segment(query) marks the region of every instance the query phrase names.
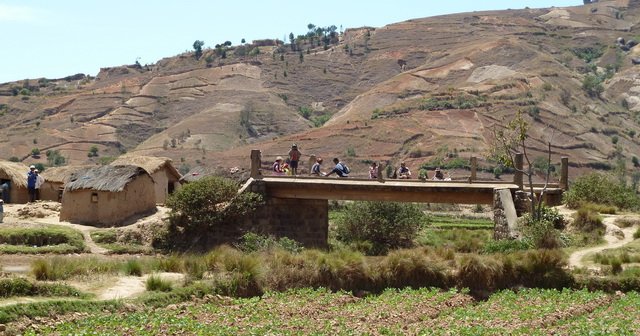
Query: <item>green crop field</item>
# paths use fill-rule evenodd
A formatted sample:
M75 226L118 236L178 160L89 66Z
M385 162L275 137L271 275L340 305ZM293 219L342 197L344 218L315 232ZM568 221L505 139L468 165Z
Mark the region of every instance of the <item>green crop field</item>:
M640 296L636 291L623 294L569 290L551 290L529 289L517 292L509 291L498 292L485 301L479 303L464 293L431 289L405 290L388 290L379 295L356 297L344 292L333 293L326 290L301 289L282 293L268 293L259 298L235 299L211 295L200 301L174 305L159 309L140 309L133 312L108 313L86 316L62 318L63 322L59 324L52 323L25 331L25 335L67 334L80 335L263 335L351 335L368 334L391 335L419 334L430 335L523 335L575 334L584 335L640 335Z

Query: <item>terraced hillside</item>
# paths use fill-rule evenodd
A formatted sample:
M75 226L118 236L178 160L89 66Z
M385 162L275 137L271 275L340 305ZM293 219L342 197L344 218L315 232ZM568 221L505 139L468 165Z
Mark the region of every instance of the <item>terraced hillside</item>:
M186 167L200 165L249 168L248 152L253 148L262 148L265 161L286 153L291 143L296 142L304 154L345 157L360 172L369 160L407 161L412 168L436 158L477 156L484 159L493 128L502 126L518 109L526 114L532 126L530 147L534 158L550 139L555 159L567 154L576 167L609 168L619 159L632 169L631 158L640 151L640 97L640 68L632 62L640 53L631 40L640 41L640 1L618 0L566 8L530 9L466 13L411 20L382 27L348 29L326 48L303 40L296 46L278 45L259 46L260 54L245 56L232 46L223 58L209 49L197 60L191 52L168 58L148 66L126 66L102 69L97 77L74 76L60 80L34 79L0 85L0 152L5 159L46 162L46 157L32 158L31 150L57 150L72 163L98 162L125 152L169 156ZM98 148L98 157L87 156L92 145Z

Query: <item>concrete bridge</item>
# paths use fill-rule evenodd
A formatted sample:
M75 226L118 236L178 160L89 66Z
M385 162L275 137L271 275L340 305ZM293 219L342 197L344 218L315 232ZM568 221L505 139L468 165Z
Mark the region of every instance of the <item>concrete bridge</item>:
M285 236L311 247L326 247L328 236L328 200L384 201L426 203L485 204L492 205L494 210L494 237L498 239L508 237L515 227L518 214L527 208L523 191L522 174L517 174L512 182L494 182L478 181L471 178L463 181L384 180L380 171L378 180L349 178L286 176L262 176L260 169L260 151L252 151L251 177L240 191L251 191L261 194L265 198L266 204L245 220L245 225L264 234L270 234L280 237ZM562 158L561 183L545 188L546 197L545 201L550 204L558 203L566 186L568 171L568 159ZM471 160L472 164L471 177L475 176L475 160ZM533 186L538 193L542 190L541 186ZM521 156L517 163L522 164Z

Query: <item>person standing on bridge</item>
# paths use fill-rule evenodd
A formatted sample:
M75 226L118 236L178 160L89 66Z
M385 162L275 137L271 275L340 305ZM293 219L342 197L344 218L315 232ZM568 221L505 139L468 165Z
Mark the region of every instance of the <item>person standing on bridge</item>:
M338 158L334 158L333 161L335 165L335 166L330 172L325 174L325 176L330 176L331 174L335 173L340 177L347 177L350 172L349 168L342 162Z
M293 144L291 149L289 152L289 160L290 158L289 166L291 170L292 175L297 175L298 171L297 172L298 164L299 160L302 155L298 148L296 144Z

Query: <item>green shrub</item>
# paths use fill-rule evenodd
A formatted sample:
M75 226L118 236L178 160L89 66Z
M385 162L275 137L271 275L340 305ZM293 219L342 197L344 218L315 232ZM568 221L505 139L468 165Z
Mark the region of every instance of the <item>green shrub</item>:
M10 278L8 279L0 279L0 297L7 298L5 297L22 296L32 296L61 297L65 296L86 298L87 296L74 288L63 284L51 283L33 283L26 279L22 278Z
M639 227L633 235L634 239L640 239L640 229Z
M276 248L278 248L295 253L302 252L303 248L299 243L286 237L276 238L272 236L266 236L250 232L242 236L241 241L235 246L239 249L245 252L251 252L264 251Z
M261 204L262 200L260 195L249 192L238 194L239 185L234 180L213 176L188 184L170 196L166 204L171 208L170 217L170 227L167 239L171 246L191 248L197 244L200 248L209 246L207 239L212 233L212 228L217 228L225 224L232 224L238 219L248 214Z
M511 239L503 239L501 240L493 240L486 243L483 247L482 252L490 254L495 253L505 253L519 251L523 250L527 250L533 247L530 241L525 240Z
M116 231L112 229L108 229L106 230L96 230L91 232L90 235L93 241L98 244L109 244L116 243L117 240Z
M528 213L519 219L519 222L522 227L522 232L524 237L523 240L534 248L553 249L563 247L564 244L561 238L560 232L555 227L554 223L543 218L539 220L534 220L532 216Z
M50 225L50 226L31 228L4 228L0 229L0 244L7 244L1 248L4 253L38 253L55 252L64 253L83 252L85 248L84 239L81 232L70 228Z
M155 291L168 292L172 290L173 286L171 282L167 280L163 279L160 276L154 275L147 277L146 284L146 290L149 291Z
M589 202L597 204L613 205L621 209L637 209L640 203L637 196L633 190L620 183L617 179L609 175L597 172L581 176L573 182L570 189L563 194L564 202L571 208L578 208L582 203Z
M363 242L370 242L373 247L366 254L376 255L385 254L388 250L411 246L418 230L427 220L423 212L414 204L393 202L354 202L346 207L342 215L336 219L336 236L338 240L346 243Z
M590 210L594 212L605 214L615 214L617 213L617 209L615 206L602 204L597 204L589 202L584 202L578 207Z
M620 274L621 273L623 269L621 260L620 260L616 258L611 261L611 273L614 275Z

